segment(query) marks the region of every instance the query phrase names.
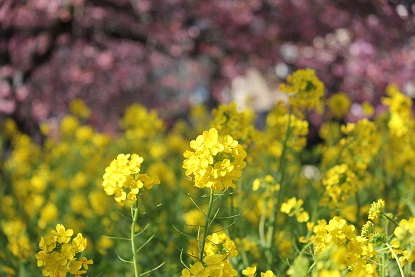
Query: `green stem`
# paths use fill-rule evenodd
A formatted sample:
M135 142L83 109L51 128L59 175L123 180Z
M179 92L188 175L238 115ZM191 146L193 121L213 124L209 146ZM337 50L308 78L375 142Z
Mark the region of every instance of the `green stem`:
M397 226L399 227L400 226L398 222L397 222L392 218L388 216L388 215L383 212L380 213L380 214L385 217L385 218L389 220Z
M237 189L234 189L232 194L230 195L232 211L232 215L233 215L237 214L235 212L236 208L238 209L238 215L242 215L243 213L243 208L242 193L240 192L244 191L243 184L241 180L244 180L244 175L245 171L243 171L242 175L238 180ZM241 239L241 254L242 262L245 268L249 266L250 265L245 248L242 242L242 238L245 236L244 232L244 228L240 228L245 224L243 216L239 216L239 217L238 224L234 224L236 225L236 233L239 234L239 238ZM234 204L234 193L237 193L236 200L237 198L237 208Z
M137 277L139 276L137 263L136 256L135 237L135 228L137 221L139 212L137 206L138 206L138 202L137 201L136 205L131 206L132 219L131 228L130 238L131 242L131 246L133 258L134 272L134 276Z
M286 159L286 155L288 144L288 140L291 134L291 124L292 108L290 105L289 109L286 135L283 142L278 171L279 175L278 182L280 186L280 190L278 194L278 199L276 204L272 208L270 218L270 226L267 233L266 255L268 268L273 263L272 246L273 239L275 236L277 219L282 200L285 193L285 186L283 183L285 175Z
M213 207L213 205L214 193L212 188L210 188L210 193L211 191L209 198L208 210L206 215L204 229L201 247L200 246L199 261L202 262L203 260L204 249L208 232L209 227L211 223L210 219Z
M380 272L380 277L386 277L386 260L385 255L387 254L383 253L382 252L381 260L382 260Z
M402 265L401 267L399 259L392 247L387 243L386 244L386 245L388 248L392 253L396 261L400 271L401 276L404 277L405 277L404 273L403 272Z
M260 217L259 226L259 237L262 245L265 247L267 242L266 243L265 232L265 226L267 203L268 200L263 200L263 204L262 213Z
M356 191L355 196L357 209L356 210L356 218L355 227L358 229L360 229L361 225L360 227L360 219L361 207L361 203L360 198L358 192L359 191Z

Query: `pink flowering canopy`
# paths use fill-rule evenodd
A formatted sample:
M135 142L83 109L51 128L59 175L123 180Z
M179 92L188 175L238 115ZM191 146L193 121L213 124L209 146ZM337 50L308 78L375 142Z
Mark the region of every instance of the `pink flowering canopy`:
M243 74L248 67L254 66L276 83L297 68L309 67L314 69L326 86L327 93L343 91L349 94L353 101L378 104L387 84L393 82L409 95L415 95L415 29L414 4L408 0L362 0L352 1L308 0L230 1L224 0L202 1L172 0L167 1L155 0L29 0L25 1L4 0L0 5L0 113L14 118L23 130L34 131L40 121L62 116L66 111L70 99L82 98L92 110L91 123L106 131L116 131L117 121L127 105L138 102L159 110L162 117L171 118L183 115L194 101L223 101L228 99L227 89L232 79Z

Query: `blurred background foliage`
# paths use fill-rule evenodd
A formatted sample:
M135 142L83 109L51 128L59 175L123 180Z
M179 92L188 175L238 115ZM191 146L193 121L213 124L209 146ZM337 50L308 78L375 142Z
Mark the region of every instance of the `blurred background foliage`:
M354 1L304 0L245 0L220 0L206 1L184 0L4 0L0 4L0 120L10 117L16 121L20 130L31 135L37 141L41 139L39 124L46 120L56 124L68 111L69 102L76 98L82 99L93 112L88 120L90 125L108 133L118 132L117 122L129 104L136 102L158 110L161 118L169 121L186 116L191 105L203 103L213 106L219 102L237 101L240 106L249 105L260 112L267 112L278 95L277 84L297 68L312 67L325 84L327 94L345 92L353 101L347 120L354 121L363 115L362 103L368 102L377 107L387 83L395 83L412 98L415 94L415 4L410 0L358 0Z

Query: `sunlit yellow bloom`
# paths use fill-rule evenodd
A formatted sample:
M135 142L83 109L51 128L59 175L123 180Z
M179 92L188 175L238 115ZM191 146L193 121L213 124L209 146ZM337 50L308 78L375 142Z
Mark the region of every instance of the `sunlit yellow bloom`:
M271 270L267 270L265 273L261 272L261 277L276 277L276 276Z
M254 277L256 274L256 266L252 267L247 267L246 269L242 270L242 274L249 277Z
M293 197L282 203L281 206L280 211L290 216L290 217L295 216L297 217L298 222L306 222L309 220L309 216L307 212L305 212L302 206L303 204L303 200L299 199L298 201L295 197Z
M66 229L62 224L57 224L56 229L51 231L52 235L41 237L41 240L39 244L40 251L34 255L37 260L37 264L39 267L43 266L42 273L44 276L59 277L65 276L69 273L79 276L86 273L89 264L94 262L84 257L79 260L76 257L77 253L83 252L87 244L87 240L79 233L76 237L72 239L73 231L72 229Z
M232 183L237 180L241 174L241 171L246 165L245 161L246 153L240 144L229 135L222 137L218 135L218 131L213 127L209 131L205 131L189 144L193 151L186 150L183 155L186 158L183 163L183 167L187 176L194 175L195 186L201 188L210 187L216 190L220 190L230 188L235 188L236 184Z
M399 254L399 260L402 266L406 264L406 262L413 263L415 259L415 218L411 217L409 220L403 219L399 222L399 226L396 227L394 231L395 238L391 242L392 246L394 249L395 253Z
M360 236L357 236L355 226L347 224L346 220L339 217L335 217L330 220L328 225L324 220L319 222L314 228L315 236L310 240L313 242L315 257L325 257L324 254L330 254L330 259L335 259L338 268L343 269L347 267L349 271L355 273L363 269L366 271L366 266L371 258L377 253L368 239ZM373 271L373 267L369 270L369 266L367 270Z
M203 263L199 261L194 264L195 265L190 265L190 269L183 269L181 277L217 277L215 276L222 277L232 277L237 276L237 272L232 266L226 258L227 256L224 254L217 254L212 256L207 256L203 259Z
M384 200L380 199L378 199L377 202L373 202L371 205L368 216L369 219L372 220L378 217L378 215L382 213L385 206L385 204Z
M136 154L120 154L111 162L110 166L106 168L103 177L104 180L102 184L107 195L114 195L115 200L121 205L124 205L125 201L131 201L133 202L137 200L136 196L143 187L151 189L153 185L158 184L159 180L156 178L152 178L146 174L140 174L141 164L143 162L143 158Z
M214 233L206 238L207 242L204 248L204 250L206 254L206 256L212 256L218 254L225 254L230 258L234 257L238 255L238 251L236 249L235 243L227 236L225 232L220 232L218 233Z

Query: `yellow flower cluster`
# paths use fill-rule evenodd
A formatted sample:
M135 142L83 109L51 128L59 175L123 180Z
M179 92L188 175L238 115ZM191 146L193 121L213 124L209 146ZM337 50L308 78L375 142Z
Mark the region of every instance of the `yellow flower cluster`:
M320 220L313 230L315 234L315 236L311 238L314 248L314 252L317 257L323 257L326 252L338 252L337 269L342 270L346 269L352 273L362 273L362 276L374 276L374 270L369 261L376 253L372 245L367 238L357 236L355 226L347 224L346 220L339 217L333 217L327 225L326 220Z
M285 202L281 205L280 211L286 214L291 217L296 216L298 222L307 222L309 219L309 214L305 211L304 210L302 206L303 204L303 200L301 199L297 200L294 196Z
M378 234L375 229L375 225L371 221L367 221L362 227L361 234L361 236L370 239L372 239L374 235Z
M203 263L199 261L193 265L190 266L190 268L183 269L181 277L230 277L237 276L237 272L232 266L227 258L227 254L216 254L212 256L207 256L203 259Z
M370 220L374 220L376 218L382 213L385 206L385 204L384 200L380 199L375 202L372 203L369 212L368 217Z
M290 103L294 108L305 109L313 109L321 105L321 99L324 95L324 85L318 78L314 70L308 68L295 71L292 75L288 76L286 80L287 84L280 84L280 90L288 94Z
M218 254L226 254L228 258L236 257L238 255L238 251L236 249L235 243L227 236L225 232L221 231L223 232L216 233L212 233L214 234L207 236L207 242L204 249L206 256L212 256Z
M396 227L394 231L395 238L391 242L393 248L396 253L400 255L399 259L400 265L404 266L406 262L413 263L415 259L415 218L411 217L409 220L403 219L399 222L399 226Z
M247 267L246 269L242 270L242 275L249 277L254 277L256 276L256 272L257 268L256 266L252 267ZM261 272L261 277L276 277L276 275L270 270L265 271L267 272Z
M52 235L42 237L39 246L40 250L35 256L37 260L37 264L39 267L43 266L42 273L44 276L59 277L65 277L69 273L77 277L78 277L86 273L88 269L88 265L93 263L93 261L83 257L79 260L75 257L77 253L81 253L86 249L87 241L80 233L72 239L73 231L72 229L66 230L64 226L60 224L57 224L56 229L51 231Z
M114 195L115 200L121 205L124 205L127 200L133 203L137 200L137 195L142 188L145 187L150 190L154 185L159 183L158 178L152 178L146 174L140 174L141 165L143 161L143 158L136 154L119 154L110 164L105 170L103 177L104 180L102 184L107 195Z
M187 276L210 276L214 277L219 276L237 276L237 272L232 266L229 259L237 256L238 252L235 244L224 231L220 231L207 236L206 241L203 252L204 255L203 262L200 260L193 265L186 269L182 270L182 277Z
M219 190L231 188L235 188L237 186L232 182L236 181L241 174L241 169L245 168L246 164L244 160L247 154L241 145L229 135L223 137L218 135L218 131L212 127L209 131L205 131L194 140L190 141L190 146L194 151L185 150L184 155L185 159L183 163L183 168L186 169L186 176L194 175L195 187L204 188L211 188L214 190Z
M358 178L356 176L346 163L335 166L329 170L324 178L323 177L322 183L325 187L325 195L329 198L328 202L333 205L343 204L349 197L349 196L354 194L359 188Z

